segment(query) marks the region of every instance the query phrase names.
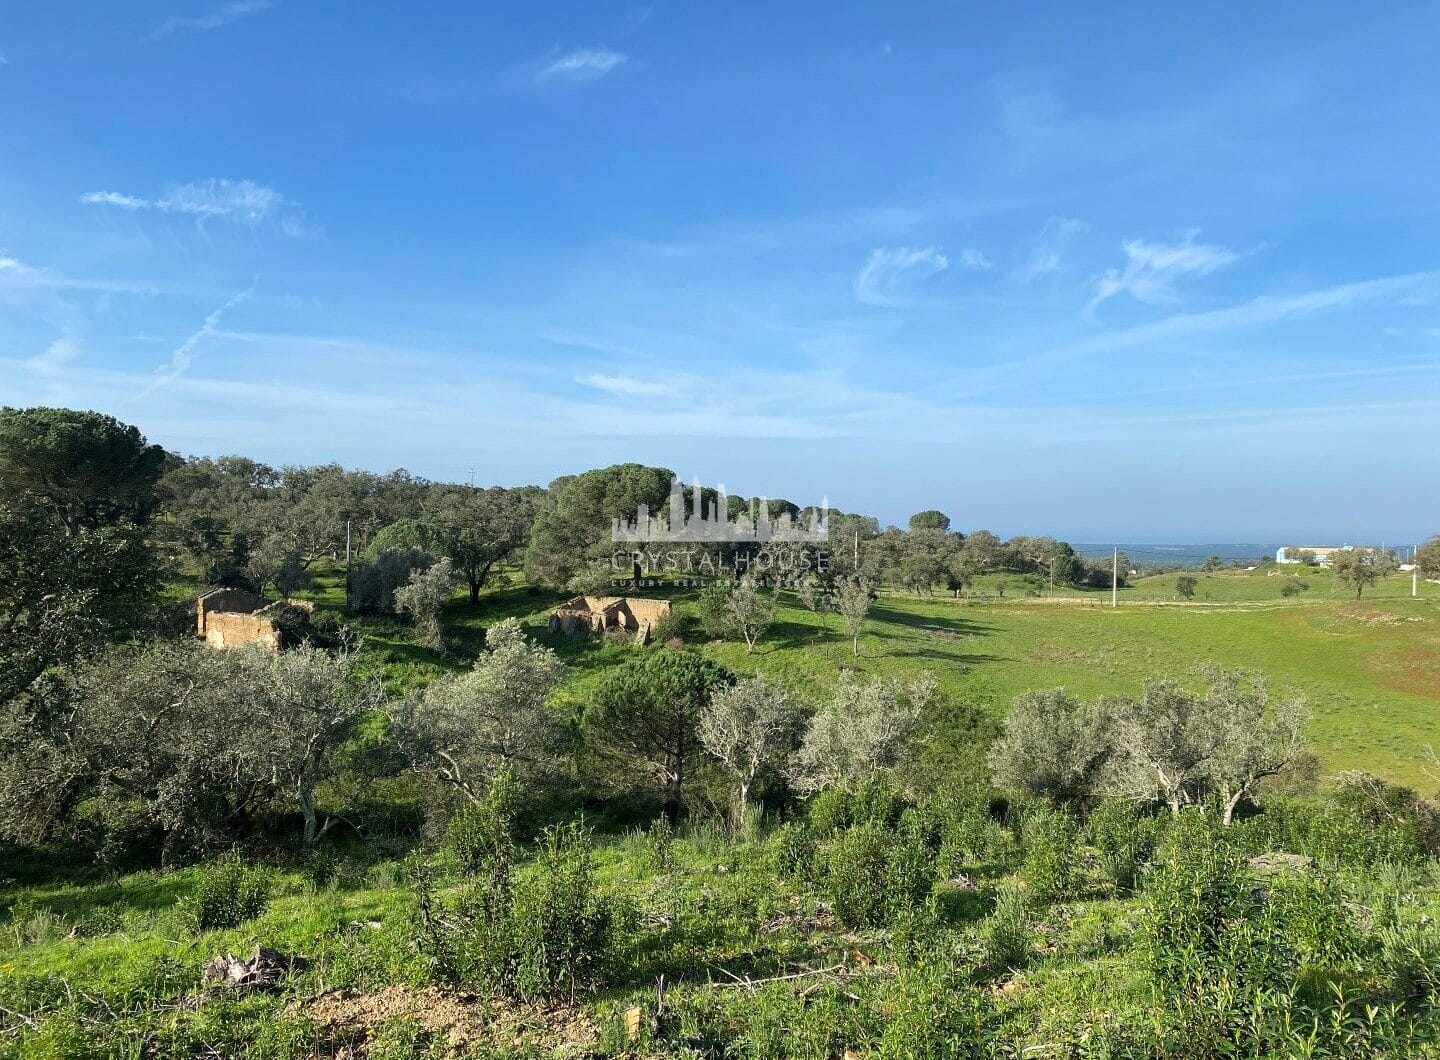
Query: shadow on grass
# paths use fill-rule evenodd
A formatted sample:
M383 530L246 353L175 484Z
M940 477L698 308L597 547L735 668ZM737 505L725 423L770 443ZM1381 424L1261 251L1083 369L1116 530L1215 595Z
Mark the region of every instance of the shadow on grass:
M98 908L116 906L127 910L154 911L169 908L192 890L193 882L187 873L146 872L104 882L67 881L52 890L37 886L36 904L73 920Z
M946 616L940 617L923 615L889 606L882 602L877 602L872 606L868 617L872 620L932 633L939 631L966 636L985 636L994 633L997 627L962 618Z

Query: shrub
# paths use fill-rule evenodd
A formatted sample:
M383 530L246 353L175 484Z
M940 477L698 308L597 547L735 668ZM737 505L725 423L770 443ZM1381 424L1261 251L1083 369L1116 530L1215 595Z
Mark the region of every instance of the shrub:
M599 982L612 963L628 909L600 893L595 882L588 832L574 824L546 830L541 839L540 863L534 876L518 885L507 857L495 859L454 898L447 901L436 893L428 869L418 869L416 943L428 961L432 978L525 1000L570 996Z
M819 848L815 856L815 879L834 904L836 916L848 927L881 926L902 910L916 907L930 894L935 878L934 863L918 831L913 828L892 831L874 823L864 823L836 833Z
M811 799L807 813L811 826L818 832L829 832L860 824L872 824L882 827L892 827L897 823L908 805L903 793L892 780L884 777L873 777L854 787L837 786L820 791Z
M911 1060L918 1057L949 1058L978 1058L993 1055L986 1043L995 1009L987 994L967 981L961 970L944 963L902 969L886 990L884 997L885 1025L875 1055L883 1060Z
M1084 834L1086 841L1097 850L1102 868L1111 887L1117 894L1128 895L1136 890L1141 872L1149 862L1163 833L1165 819L1141 812L1134 804L1123 800L1113 799L1102 802L1091 814L1086 823Z
M465 805L452 816L446 830L445 851L460 872L466 875L475 875L487 872L502 862L507 873L513 850L513 806L517 789L513 775L503 771L495 777L485 798L478 802Z
M1069 895L1075 889L1078 876L1078 831L1074 820L1064 813L1047 809L1036 809L1022 821L1021 838L1023 853L1020 871L1034 896L1043 902Z
M182 911L196 932L231 928L259 916L268 905L270 894L269 882L262 871L249 868L237 854L230 854L216 862L201 868L194 893L182 903Z
M1431 926L1410 925L1383 928L1379 934L1380 948L1376 963L1391 996L1401 1001L1412 1002L1440 999L1440 938Z
M395 592L407 583L413 571L427 571L436 561L435 557L418 546L387 548L378 552L373 559L356 567L351 577L351 605L358 610L391 611L395 610Z
M1251 854L1278 850L1304 854L1322 863L1367 868L1393 862L1417 862L1426 856L1427 844L1435 843L1433 807L1410 792L1355 773L1342 778L1337 793L1326 799L1268 798L1264 812L1233 825L1234 838Z
M595 883L589 835L579 824L547 829L541 840L540 877L521 889L513 912L517 950L517 993L525 998L554 997L566 992L573 1003L578 990L597 983L609 968L619 936L623 911L617 903L599 894Z
M396 611L410 616L425 646L435 650L444 649L444 632L440 617L441 610L453 593L455 582L454 570L449 558L443 558L427 569L411 571L407 582L394 591L394 606Z
M789 821L782 824L772 832L767 842L767 859L772 870L781 875L805 877L811 868L817 845L815 833L801 822Z
M704 634L714 639L724 639L730 630L730 620L728 612L728 602L733 583L726 579L716 578L700 589L695 607L696 617L700 627Z
M1029 902L1027 894L1017 887L1005 886L998 891L994 909L979 930L984 965L995 974L1021 969L1028 963L1031 950L1031 936L1029 924Z
M689 632L690 623L689 616L677 607L673 606L670 610L664 613L653 622L651 629L651 638L654 643L666 644L677 638L683 641Z
M662 873L668 872L673 863L674 845L674 830L668 818L663 815L654 820L645 835L645 847L648 860L655 871Z

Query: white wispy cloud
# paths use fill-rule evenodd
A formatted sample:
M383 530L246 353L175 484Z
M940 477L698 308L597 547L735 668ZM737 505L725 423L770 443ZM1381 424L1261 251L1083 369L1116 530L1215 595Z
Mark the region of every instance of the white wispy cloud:
M0 256L0 271L22 270L24 267L17 258L6 256Z
M597 80L609 74L628 59L627 55L603 46L579 48L542 61L535 73L535 81L540 82L555 81L586 82Z
M938 248L882 247L873 249L866 263L854 277L853 286L855 297L864 303L885 307L902 307L905 303L901 289L904 284L914 279L932 276L947 269L950 261Z
M1156 321L1091 336L1074 343L1031 356L1006 361L969 375L967 395L973 397L1015 387L1029 387L1037 373L1058 365L1148 346L1162 346L1201 337L1244 331L1317 315L1378 306L1428 306L1440 302L1440 271L1423 271L1342 284L1289 294L1262 295L1234 305L1200 312L1178 313Z
M205 318L200 328L185 339L173 352L168 362L157 368L153 379L134 400L145 398L183 375L192 364L196 347L205 339L215 334L226 313L249 298L253 293L259 281L258 275L250 286L229 299Z
M79 353L79 346L75 339L67 333L53 340L42 353L30 358L24 362L25 369L36 374L53 374L75 359Z
M675 393L674 387L662 382L638 379L631 377L591 373L576 380L586 385L613 395L623 397L648 397L669 396Z
M1028 282L1045 275L1059 271L1062 264L1062 256L1075 237L1087 231L1089 227L1080 219L1056 216L1048 218L1031 245L1029 253L1017 274L1021 281Z
M171 17L157 27L147 39L158 40L180 30L192 30L205 31L217 29L273 7L273 0L230 0L209 8L197 15Z
M107 190L88 192L81 196L82 203L135 211L148 210L192 216L200 220L221 219L256 226L270 221L278 222L286 234L299 234L304 230L299 206L274 188L246 179L211 178L207 180L169 185L159 197L148 198Z
M959 261L961 267L970 271L984 271L992 268L993 264L979 249L967 248L961 251Z
M1125 293L1141 302L1152 305L1172 303L1178 299L1173 289L1174 281L1184 276L1209 274L1234 263L1240 256L1237 252L1222 246L1195 243L1193 231L1178 244L1159 244L1137 239L1122 244L1127 260L1124 269L1109 269L1096 280L1095 293L1087 308L1087 313L1092 312L1107 300Z
M81 201L87 204L110 205L133 210L148 208L155 205L152 201L111 191L89 192L81 196Z

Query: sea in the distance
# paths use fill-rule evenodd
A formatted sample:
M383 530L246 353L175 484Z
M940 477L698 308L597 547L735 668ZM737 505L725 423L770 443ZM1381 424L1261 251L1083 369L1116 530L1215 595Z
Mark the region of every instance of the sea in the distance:
M1274 558L1281 543L1201 543L1197 544L1133 543L1119 543L1118 547L1136 567L1200 567L1209 556L1218 556L1227 567L1236 561L1243 561L1248 565L1256 563L1263 557ZM1109 557L1116 544L1077 543L1072 545L1076 552L1089 559Z

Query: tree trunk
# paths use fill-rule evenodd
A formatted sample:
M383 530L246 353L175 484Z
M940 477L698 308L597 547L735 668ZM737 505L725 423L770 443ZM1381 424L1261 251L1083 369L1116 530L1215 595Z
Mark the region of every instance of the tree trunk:
M664 808L664 814L672 827L678 825L684 774L683 756L677 756L675 768L667 792Z
M469 601L472 606L478 605L480 593L480 581L472 577L469 581Z
M738 827L739 834L743 838L746 832L749 782L742 780L739 786Z
M304 842L306 846L313 845L317 835L317 813L314 805L313 793L302 789L298 794L297 800L304 818Z
M1232 823L1234 814L1239 804L1244 798L1247 790L1243 787L1225 800L1222 818L1222 826L1228 828Z

